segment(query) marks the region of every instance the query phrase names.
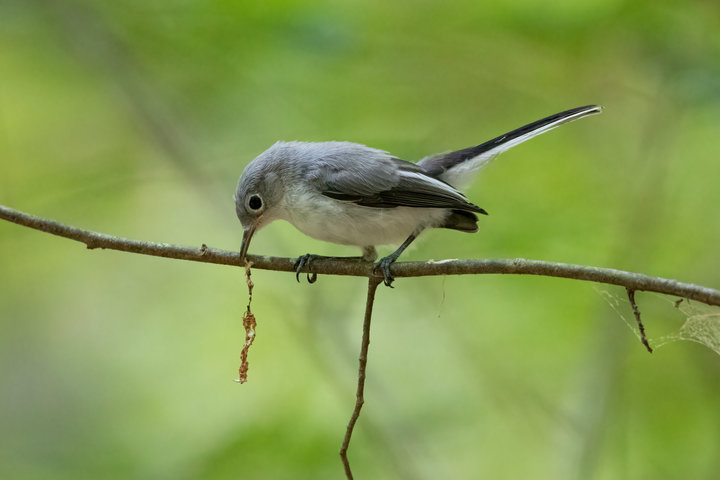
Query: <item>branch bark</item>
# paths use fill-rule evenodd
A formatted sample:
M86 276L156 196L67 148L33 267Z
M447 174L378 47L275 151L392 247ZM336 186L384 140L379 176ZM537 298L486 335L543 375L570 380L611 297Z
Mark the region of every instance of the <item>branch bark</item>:
M535 275L564 278L616 285L635 291L648 291L690 299L710 305L720 306L720 290L669 279L614 269L516 258L517 259L452 260L417 262L397 262L391 268L394 277L406 277L477 274L508 274ZM156 243L123 238L64 225L55 221L31 215L0 205L0 218L24 226L81 242L89 249L101 248L162 257L217 264L244 267L245 263L240 257L239 253L212 248L204 245L198 248L177 246L164 243ZM371 277L377 276L372 263L353 260L331 259L319 259L313 261L309 267L303 268L301 272L328 275L337 275ZM294 272L295 258L248 255L248 260L252 262L253 268L277 271Z
M370 330L375 294L378 286L381 282L383 278L370 277L368 281L368 288L363 326L363 331L361 343L361 349L359 357L358 380L356 395L356 402L350 419L346 429L346 433L339 453L342 461L347 479L352 480L353 476L347 454L352 435L361 410L364 403L364 392L369 344L370 344Z

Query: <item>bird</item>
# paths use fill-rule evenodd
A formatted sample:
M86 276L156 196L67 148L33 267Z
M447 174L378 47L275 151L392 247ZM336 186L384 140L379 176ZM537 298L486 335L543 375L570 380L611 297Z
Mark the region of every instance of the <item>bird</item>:
M377 258L376 246L401 244L394 252L380 259L374 266L382 272L384 284L391 287L394 280L390 267L422 231L431 228L444 228L470 233L478 232L478 215L487 215L486 211L473 203L459 190L473 178L476 172L504 151L561 125L602 111L602 106L586 105L551 115L472 147L428 156L415 163L400 159L386 151L347 141L310 142L288 141L277 142L252 160L242 171L234 197L237 216L243 229L240 258L245 259L252 237L258 230L276 220L288 221L304 234L316 239L337 244L357 246L362 249L362 259L374 262ZM320 256L307 254L298 257L295 266L298 282L301 269ZM313 283L318 276L308 274L308 282Z

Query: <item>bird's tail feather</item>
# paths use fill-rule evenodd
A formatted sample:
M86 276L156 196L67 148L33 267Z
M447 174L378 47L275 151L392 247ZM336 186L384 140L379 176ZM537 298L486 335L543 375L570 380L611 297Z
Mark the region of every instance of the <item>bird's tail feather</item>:
M544 118L492 139L479 145L452 152L430 156L423 159L418 163L428 174L456 186L501 153L529 139L553 129L562 124L567 123L586 116L602 112L602 107L594 105L589 105L568 110Z

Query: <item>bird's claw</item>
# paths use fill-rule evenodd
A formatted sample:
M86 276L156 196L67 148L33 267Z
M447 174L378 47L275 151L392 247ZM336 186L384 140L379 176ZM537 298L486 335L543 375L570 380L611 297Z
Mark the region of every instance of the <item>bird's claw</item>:
M296 279L300 283L299 276L302 269L310 264L313 259L314 259L315 255L311 254L306 254L299 257L298 258L295 263ZM317 281L317 273L307 273L307 279L308 283L312 284Z
M375 270L380 269L383 275L383 281L386 286L393 288L392 283L395 279L390 270L391 265L397 260L391 256L387 256L380 259L375 266Z

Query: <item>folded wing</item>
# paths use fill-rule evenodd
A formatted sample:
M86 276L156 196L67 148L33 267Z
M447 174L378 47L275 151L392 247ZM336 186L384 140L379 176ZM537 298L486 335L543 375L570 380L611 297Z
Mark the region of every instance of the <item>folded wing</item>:
M317 168L323 171L315 176L317 185L322 194L328 197L369 207L380 208L394 208L400 206L422 208L446 208L485 214L483 209L469 202L465 196L449 184L430 175L417 165L393 157L384 152L355 144L347 144L346 151L321 158L317 163Z

